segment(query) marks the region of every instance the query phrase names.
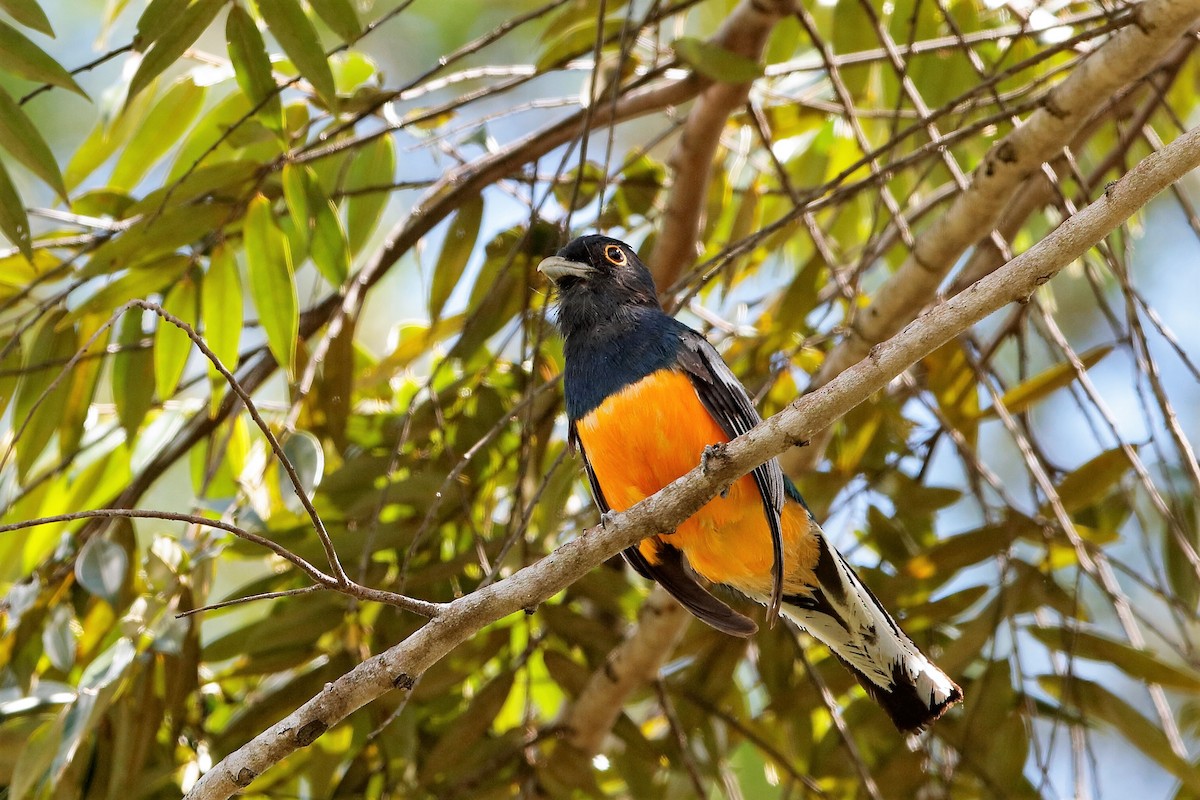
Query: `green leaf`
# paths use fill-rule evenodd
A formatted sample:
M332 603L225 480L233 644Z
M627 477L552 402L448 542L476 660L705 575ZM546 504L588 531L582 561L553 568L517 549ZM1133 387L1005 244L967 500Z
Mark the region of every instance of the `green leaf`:
M6 168L0 162L0 231L11 244L19 249L26 259L32 259L31 237L26 209L16 189Z
M23 165L49 185L62 199L67 199L67 192L56 159L40 133L22 109L4 89L0 88L0 144Z
M132 189L151 168L170 150L177 145L180 139L198 115L204 103L206 89L196 84L191 76L185 76L171 87L148 115L144 122L121 152L109 182L110 187L123 191Z
M0 417L2 417L11 400L14 396L16 388L20 379L20 369L22 362L23 350L19 339L0 345L0 352L7 351L0 360Z
M142 299L161 292L180 278L192 262L192 257L172 254L130 270L82 301L66 315L65 321L73 321L95 313L102 313L106 316L130 299Z
M117 268L144 265L163 256L211 235L225 222L230 213L228 208L216 203L171 208L159 215L149 214L119 235L97 248L80 275L85 277L104 274Z
M362 35L362 26L350 0L309 0L309 4L318 15L333 32L346 43L354 41Z
M216 247L211 254L209 268L203 279L201 304L203 319L204 335L206 343L223 365L232 372L236 369L239 355L238 348L243 319L243 297L237 263L231 251L222 243ZM215 414L227 381L209 361L208 370L212 385L210 408Z
M233 5L228 15L226 25L226 43L238 85L255 107L263 103L258 115L267 127L277 132L283 132L282 108L277 84L273 76L272 67L262 35L251 16L239 5Z
M153 405L154 377L154 362L151 350L140 346L147 337L143 329L144 310L140 308L134 308L125 312L119 323L116 340L120 350L113 358L112 391L118 417L129 441L134 441L139 428L147 413Z
M323 277L333 286L339 286L349 277L350 253L346 235L336 208L322 189L315 173L307 167L288 164L283 169L282 183L293 229L300 243L306 248Z
M60 454L65 455L76 451L82 438L91 403L95 393L107 336L99 334L89 347L85 355L72 368L66 379L68 398L64 406L58 427ZM109 314L94 314L82 317L77 324L77 346L80 348L99 331L107 321Z
M14 28L0 21L0 68L27 79L45 83L67 89L87 98L87 94L83 90L74 80L69 72L37 45Z
M349 192L369 188L386 186L393 181L396 166L394 141L390 135L382 135L359 150L350 165L345 183L345 190ZM360 253L377 226L390 196L390 192L383 190L352 195L347 199L347 232L351 252L356 255Z
M177 62L186 50L193 45L216 16L219 10L227 4L227 0L194 0L182 13L172 12L164 21L169 20L166 28L150 44L130 83L128 98L132 99L150 84L158 75ZM146 10L148 14L155 4ZM139 32L143 31L139 21ZM152 30L157 29L153 26L147 27Z
M307 79L323 102L330 109L335 108L337 101L335 85L331 70L315 29L296 0L256 0L258 8L269 29L300 73Z
M260 194L250 203L244 227L245 245L251 295L271 351L290 376L294 374L296 346L298 335L298 296L294 281L290 252L287 241L274 219L270 201Z
M1085 719L1101 721L1113 727L1131 744L1135 746L1193 791L1200 791L1200 773L1186 760L1174 754L1165 733L1127 703L1103 687L1076 676L1040 675L1037 680L1043 689L1061 701L1077 707Z
M153 101L153 93L143 93L127 103L124 109L113 119L102 118L89 133L70 160L64 173L64 180L68 188L72 190L91 174L134 134L141 129Z
M762 65L755 61L728 50L716 44L692 37L683 37L675 40L672 47L678 57L702 75L716 81L731 83L749 83L765 74Z
M1066 387L1076 379L1077 374L1073 365L1069 362L1062 362L1008 390L1002 397L1003 406L1012 414L1020 413L1059 389ZM1080 354L1079 358L1085 369L1089 369L1113 351L1113 345L1104 345ZM979 417L991 417L997 414L995 407L990 407L981 413Z
M1102 453L1085 463L1069 474L1058 484L1057 491L1068 513L1074 513L1089 507L1104 498L1132 467L1123 449L1118 447ZM1042 512L1049 513L1048 506Z
M75 353L76 336L74 328L69 327L59 330L58 326L64 315L62 309L55 309L45 315L33 333L33 342L26 355L25 372L18 388L12 413L18 429L25 426L21 438L16 442L18 473L22 476L26 475L51 439L57 427L68 398L70 381L64 378L43 398L42 396L61 373L61 365Z
M1118 667L1129 675L1147 683L1155 683L1165 687L1195 693L1200 691L1200 673L1185 666L1176 666L1166 663L1153 653L1135 648L1126 643L1085 631L1056 627L1030 626L1026 631L1047 646L1076 657L1108 663Z
M87 591L114 606L123 587L128 570L128 556L124 547L117 543L95 535L85 543L75 562L75 575L77 580Z
M19 23L51 37L55 36L53 29L48 18L36 0L0 0L0 7Z
M429 302L430 318L435 321L439 318L447 300L459 282L476 244L483 212L483 195L475 195L463 204L450 222L432 278Z
M160 320L154 340L155 391L161 402L172 398L183 375L192 346L191 340L183 330L164 320ZM196 282L191 276L187 276L173 287L164 299L162 305L165 310L195 328L199 294Z

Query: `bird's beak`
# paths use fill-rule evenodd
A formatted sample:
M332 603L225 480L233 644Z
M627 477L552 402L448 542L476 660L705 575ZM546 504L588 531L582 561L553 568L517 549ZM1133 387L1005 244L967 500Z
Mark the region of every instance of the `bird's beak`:
M543 260L538 267L538 271L545 275L551 280L556 282L565 277L583 278L594 272L595 268L585 263L570 260L557 256L552 256Z

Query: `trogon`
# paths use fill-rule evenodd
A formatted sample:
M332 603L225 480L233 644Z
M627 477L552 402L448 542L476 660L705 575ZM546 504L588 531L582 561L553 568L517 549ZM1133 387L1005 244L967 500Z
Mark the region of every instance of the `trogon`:
M626 510L700 464L708 446L723 443L751 429L761 419L745 389L705 337L663 312L651 273L631 247L613 238L591 235L577 238L538 266L557 288L557 324L564 340L564 387L570 442L580 450L593 496L602 513ZM627 560L640 575L658 582L698 618L729 635L750 636L758 629L755 623L709 592L696 576L770 606L774 591L781 613L830 648L902 731L920 729L963 698L959 686L918 649L825 536L775 458L733 483L670 534L649 537L624 552Z

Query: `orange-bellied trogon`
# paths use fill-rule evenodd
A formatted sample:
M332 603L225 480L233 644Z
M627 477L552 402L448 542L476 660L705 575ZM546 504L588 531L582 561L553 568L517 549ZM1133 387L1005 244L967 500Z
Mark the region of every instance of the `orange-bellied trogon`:
M662 311L651 274L629 245L611 238L594 235L577 238L538 267L555 283L558 293L557 323L564 338L564 388L571 441L580 448L594 498L602 512L623 511L694 468L709 445L727 442L761 421L745 389L705 338ZM747 637L757 630L755 623L709 593L693 576L732 588L765 605L771 601L777 568L782 584L782 613L831 648L902 730L920 729L962 698L961 689L916 647L836 550L830 544L774 458L735 483L670 534L650 537L625 552L627 560L641 575L657 581L701 620L726 633Z

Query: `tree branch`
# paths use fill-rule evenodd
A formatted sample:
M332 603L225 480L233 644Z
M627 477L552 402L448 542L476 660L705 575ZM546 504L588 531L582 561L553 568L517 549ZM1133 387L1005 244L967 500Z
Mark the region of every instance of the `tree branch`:
M969 185L948 210L918 236L909 257L875 294L872 303L855 316L845 339L829 353L810 387L819 387L867 354L873 345L893 334L914 318L934 296L938 286L966 249L990 234L1011 197L1043 163L1053 159L1089 119L1093 110L1156 67L1181 37L1187 34L1200 16L1200 0L1149 0L1135 9L1133 22L1113 35L1046 95L1039 110L992 147L972 175ZM792 451L781 459L787 472L803 472L824 449L820 445L809 452Z
M222 760L196 783L186 797L192 800L229 798L294 750L307 746L344 717L391 689L410 687L414 678L480 629L510 614L542 603L602 562L647 536L669 532L742 474L821 431L929 353L1006 304L1027 299L1040 286L1145 205L1156 194L1200 164L1200 131L1197 127L1142 161L1093 203L1069 219L1038 244L959 295L941 303L818 390L804 396L708 458L705 470L697 467L651 497L567 543L543 559L505 579L445 605L443 612L402 642L360 664L280 722Z

